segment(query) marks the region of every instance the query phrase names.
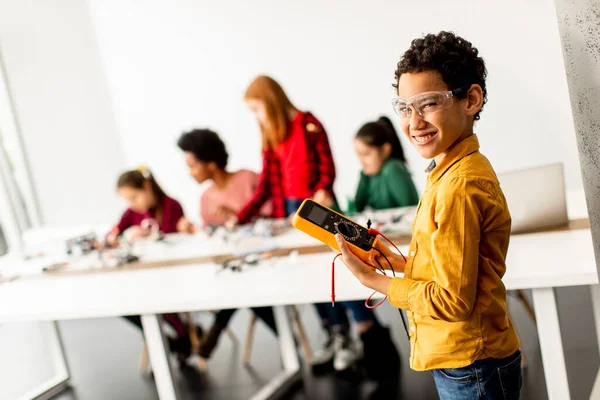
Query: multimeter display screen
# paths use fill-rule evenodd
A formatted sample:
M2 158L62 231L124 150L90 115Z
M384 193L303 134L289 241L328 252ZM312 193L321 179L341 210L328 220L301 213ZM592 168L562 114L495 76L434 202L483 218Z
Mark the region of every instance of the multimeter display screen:
M307 217L310 221L318 225L322 225L326 218L328 214L328 211L317 206L314 206Z
M298 212L295 218L298 217L310 222L331 235L340 234L349 242L363 250L367 251L371 250L373 244L377 236L372 234L365 228L357 224L344 216L322 206L311 200L306 200ZM316 237L313 233L307 232L318 239L323 240L320 232Z

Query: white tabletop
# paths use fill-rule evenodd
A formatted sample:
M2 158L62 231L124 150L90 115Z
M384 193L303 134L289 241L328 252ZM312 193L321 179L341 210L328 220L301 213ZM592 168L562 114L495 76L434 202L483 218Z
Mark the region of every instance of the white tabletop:
M555 232L519 235L513 235L510 242L507 260L507 271L503 279L508 289L525 289L545 287L558 287L582 285L588 285L598 283L598 275L590 229L582 229Z
M312 238L288 225L283 221L274 221L261 220L254 224L240 228L234 232L226 232L223 227L210 237L204 231L194 235L184 234L169 234L159 241L149 238L137 240L131 250L132 254L140 257L140 262L153 263L161 263L212 257L220 255L231 255L238 256L272 251L277 249L298 248L313 246L318 243ZM25 255L36 257L25 262L20 255L12 254L0 258L0 276L41 274L43 268L56 264L68 263L68 269L72 271L98 269L106 268L110 261L100 259L96 252L87 255L69 256L65 252L67 239L93 232L101 240L110 227L105 226L53 227L37 228L27 233L24 238ZM369 213L372 218L385 224L387 233L410 235L415 206L396 209L385 210ZM366 224L367 216L357 216L357 222ZM278 234L273 236L265 233L272 232L273 226L277 226ZM399 217L399 221L391 222Z
M236 273L228 270L217 273L219 267L213 264L195 265L75 275L44 276L38 279L21 279L0 285L0 322L31 320L52 320L100 317L119 315L187 311L268 305L309 303L330 301L331 253L279 258ZM594 284L598 282L590 230L574 230L569 231L512 236L504 281L508 289L520 289ZM341 262L336 269L336 300L365 299L371 292L355 280Z

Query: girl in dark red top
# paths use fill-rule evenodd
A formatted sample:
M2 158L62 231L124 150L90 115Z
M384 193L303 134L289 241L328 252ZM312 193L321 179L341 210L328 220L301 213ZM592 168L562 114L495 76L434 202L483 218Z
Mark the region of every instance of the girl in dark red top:
M119 194L128 202L129 206L118 223L109 234L106 239L109 244L114 245L118 244L118 238L127 229L132 230L130 240L150 235L152 224L158 224L158 229L164 233L171 233L191 229L190 224L185 219L181 205L175 200L167 196L147 168L140 169L126 172L119 177L117 187ZM164 314L164 318L178 334L176 339L169 338L170 349L178 354L179 359L183 362L191 353L191 345L188 328L181 320L178 314ZM142 330L141 320L138 315L124 317ZM178 226L185 228L178 230Z
M194 229L185 219L182 207L177 201L166 195L147 168L142 167L138 170L134 170L123 173L118 179L117 188L119 195L127 200L129 207L122 216L120 220L107 237L107 242L112 245L116 244L117 239L125 230L130 229L131 233L129 240L134 240L151 234L151 228L153 224L158 224L158 229L164 233L174 233L180 231L188 232Z
M245 94L245 101L258 120L261 132L263 148L263 168L253 197L237 215L231 218L228 225L250 222L258 213L262 205L268 200L272 201L274 218L282 218L293 214L304 199L311 198L322 204L330 206L334 205L333 185L336 173L327 135L321 124L311 113L298 110L290 101L280 85L270 77L260 75L251 83Z

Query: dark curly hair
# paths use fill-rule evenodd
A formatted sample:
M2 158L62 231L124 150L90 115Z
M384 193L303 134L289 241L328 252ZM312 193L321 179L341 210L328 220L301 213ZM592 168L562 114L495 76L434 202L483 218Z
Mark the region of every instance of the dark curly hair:
M429 71L437 71L451 90L468 87L472 84L479 84L483 90L483 106L487 102L486 78L487 72L483 58L479 56L479 50L468 41L450 32L442 31L437 34L430 34L412 41L410 47L403 55L398 63L395 73L395 82L392 86L397 90L400 77L403 73L415 73ZM456 95L460 98L466 98L466 92L462 92ZM479 121L482 106L481 110L475 114L474 119Z
M192 153L196 158L199 161L207 163L214 162L221 169L225 169L228 162L228 154L225 145L217 133L208 129L195 129L193 130L182 134L177 143L178 147L183 151Z

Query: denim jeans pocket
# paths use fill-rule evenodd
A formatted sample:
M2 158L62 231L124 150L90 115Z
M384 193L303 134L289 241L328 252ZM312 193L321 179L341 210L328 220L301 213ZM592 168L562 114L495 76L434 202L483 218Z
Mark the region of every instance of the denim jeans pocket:
M522 385L521 360L522 358L520 351L518 351L515 356L511 357L507 364L498 368L498 373L504 397L505 400L518 400L520 396L520 392Z
M475 381L477 378L476 372L473 366L466 366L468 367L459 368L439 369L437 370L440 374L446 378L456 382L466 382L464 383Z
M466 367L460 368L438 369L433 371L434 379L439 396L441 400L471 400L479 398L479 386L477 373L474 364Z

